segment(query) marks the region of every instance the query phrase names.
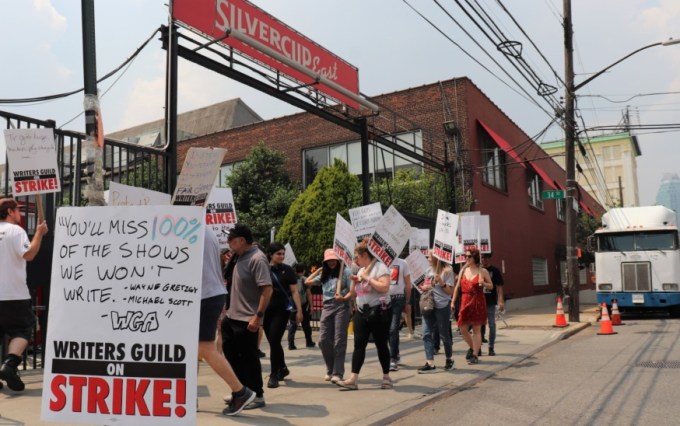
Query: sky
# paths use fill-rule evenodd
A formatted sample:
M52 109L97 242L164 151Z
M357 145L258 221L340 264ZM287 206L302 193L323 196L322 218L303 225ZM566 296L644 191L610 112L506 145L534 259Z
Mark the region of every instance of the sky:
M544 82L557 87L557 99L565 92L556 75L564 76L564 43L562 25L562 0L343 0L251 0L254 4L358 68L360 90L370 97L466 75L528 135L536 134L550 123L549 106L516 73L512 76L531 94L532 102L500 69L511 70L511 65L477 29L456 4L478 3L508 39L522 42L522 57ZM83 87L81 17L79 1L67 0L0 1L0 58L0 109L40 119L53 119L63 129L84 131L82 94L38 104L6 104L3 100L53 95ZM579 90L578 109L587 127L617 125L628 106L633 124L680 123L680 45L652 47L627 59ZM576 84L640 47L671 38L680 38L680 0L572 0ZM106 134L164 117L165 54L157 35L129 66L99 85ZM167 24L168 9L161 0L112 0L95 2L97 70L100 77L122 64L161 24ZM265 119L300 112L295 108L246 86L180 59L178 111L183 112L239 97ZM637 158L640 205L653 205L663 173L680 173L680 131L636 131L643 154ZM554 124L538 142L563 139L563 131ZM444 36L416 13L409 3L448 36ZM446 37L448 37L492 72L485 70ZM450 17L458 21L482 47L472 41ZM501 65L494 64L483 48ZM0 135L0 154L5 150Z

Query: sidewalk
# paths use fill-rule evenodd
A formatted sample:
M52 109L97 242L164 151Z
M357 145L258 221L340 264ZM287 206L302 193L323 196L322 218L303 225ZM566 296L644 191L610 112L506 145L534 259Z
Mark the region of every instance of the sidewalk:
M400 370L391 374L394 384L394 390L380 390L382 375L374 346L369 344L365 362L360 375L359 390L355 392L339 392L337 387L323 380L324 368L319 348L305 349L302 330L298 331L298 350L286 352L286 359L291 375L278 389L265 389L266 408L242 412L240 416L231 418L220 415L224 405L223 396L229 393L228 388L212 371L206 363L200 363L198 382L198 408L197 425L218 425L234 423L260 425L360 425L385 424L400 417L402 413L425 405L434 400L451 395L484 380L542 350L546 347L587 327L596 320L596 306L582 306L581 321L564 328L552 328L555 318L555 307L547 307L506 313L507 328L501 320L498 325L495 357L487 357L487 345L483 345L483 354L478 365L469 367L465 361L466 346L461 337L454 332L454 351L455 371L443 371L444 355L436 355L435 361L439 371L433 374L419 375L416 370L424 364L425 360L422 340L407 339L402 334ZM21 372L27 390L19 394L6 389L0 390L0 425L42 425L40 418L42 383L42 370ZM349 375L353 340L349 339L346 368ZM269 374L269 357L263 359L263 374ZM269 353L265 338L262 349Z

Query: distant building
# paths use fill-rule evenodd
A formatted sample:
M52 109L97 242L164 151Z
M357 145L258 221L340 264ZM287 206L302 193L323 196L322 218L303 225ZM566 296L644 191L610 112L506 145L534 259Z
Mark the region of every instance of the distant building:
M662 176L661 184L657 193L656 200L656 205L662 205L671 209L675 210L678 221L680 224L680 177L674 173L666 173Z
M461 196L457 209L461 211L477 211L489 216L495 265L504 269L506 282L511 283L505 291L508 298L521 299L525 306L554 304L554 294L561 289L565 267L566 239L565 216L567 206L564 199L543 199L543 191L563 190L565 186L565 171L537 145L468 78L462 77L411 88L372 97L371 101L381 106L381 114L368 117L368 122L400 146L429 158L450 159L454 162L447 179ZM182 164L190 147L228 147L221 171L226 174L234 164L244 160L255 144L262 141L269 147L285 154L285 167L292 179L304 187L311 183L319 170L339 158L347 164L350 173L362 175L361 139L358 134L313 114L303 112L183 141L178 146L178 164ZM416 174L436 172L423 161L410 159L390 146L374 141L368 141L368 176L371 180L396 176L400 170L413 170ZM604 209L583 189L579 204L579 211L599 218ZM429 227L434 236L435 210L427 223L419 223L418 227ZM594 286L583 278L581 290L592 290ZM389 191L389 182L378 190ZM432 194L441 189L433 185Z
M639 206L637 167L636 157L642 154L636 137L628 132L595 137L581 141L586 153L586 158L584 158L577 145L576 150L576 160L582 171L576 173L577 182L605 207L630 207ZM556 161L565 169L564 140L540 144L544 151L553 157Z
M263 121L261 117L238 97L227 101L222 102L177 115L177 141L203 136L233 128ZM159 119L154 121L107 134L105 137L147 146L162 146L165 142L165 119Z

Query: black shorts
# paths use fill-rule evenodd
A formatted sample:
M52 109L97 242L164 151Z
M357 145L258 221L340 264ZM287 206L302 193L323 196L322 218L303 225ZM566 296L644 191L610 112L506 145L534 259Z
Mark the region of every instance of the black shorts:
M11 339L16 337L23 338L30 341L32 337L35 320L35 316L31 308L31 299L21 300L0 301L0 335L2 331Z
M200 312L199 335L199 341L203 342L208 341L214 341L216 337L217 323L226 301L226 295L220 295L201 300Z

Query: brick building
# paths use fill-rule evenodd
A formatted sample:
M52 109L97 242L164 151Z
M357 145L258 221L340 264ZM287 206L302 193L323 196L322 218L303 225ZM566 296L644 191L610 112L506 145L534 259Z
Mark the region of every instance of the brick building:
M517 305L527 306L551 304L563 280L566 233L564 200L542 200L542 190L565 189L565 171L481 91L467 78L463 77L372 97L371 101L382 107L380 115L368 117L369 134L393 135L397 143L424 155L443 160L454 171L446 176L461 191L469 197L470 202L460 209L476 210L490 216L493 263L504 271L507 293ZM182 165L188 147L227 147L223 170L227 173L233 164L243 160L255 143L262 141L271 148L284 152L291 177L304 185L309 183L318 169L336 158L344 159L352 173L361 174L360 135L306 112L247 125L180 142L178 149L178 164ZM388 176L401 168L411 167L418 170L430 168L374 143L369 153L371 177ZM580 210L599 218L604 210L586 191L580 191ZM583 285L582 290L592 289L591 285Z

